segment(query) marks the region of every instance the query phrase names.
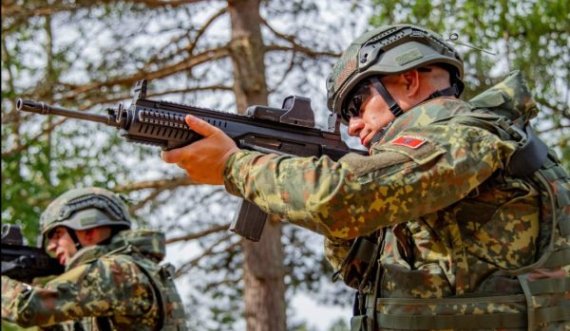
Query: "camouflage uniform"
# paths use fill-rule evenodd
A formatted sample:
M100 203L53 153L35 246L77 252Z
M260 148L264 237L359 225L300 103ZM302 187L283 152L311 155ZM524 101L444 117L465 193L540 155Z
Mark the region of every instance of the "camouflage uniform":
M165 238L163 233L147 230L123 230L113 236L108 243L81 248L72 258L66 266L66 271L42 286L30 285L2 276L2 319L13 322L25 327L38 326L46 330L186 330L183 306L175 287L171 267L167 265L159 265L165 255ZM89 212L89 207L69 214ZM103 209L99 209L89 215L98 215ZM62 199L53 202L57 205ZM84 221L88 219L84 213ZM50 227L44 225L44 230Z
M440 97L423 102L396 119L379 141L370 147L370 156L350 154L335 162L325 156L318 159L271 155L243 150L231 156L225 168L225 185L228 191L253 202L267 212L281 216L293 223L325 235L326 256L348 284L364 294L359 303L362 315L352 320L354 330L437 329L482 328L524 329L527 325L525 309L546 308L548 317L528 321L529 328L560 330L570 318L570 269L568 262L570 199L570 181L552 152L549 157L558 174L551 177L558 196L560 220L565 222L566 231L554 237L550 234L559 231L544 225L552 222L543 189L530 179L510 176L507 166L519 147L517 142L494 132L487 123L503 118L525 122L536 115L536 107L518 73L483 96L468 103L452 97ZM552 264L557 276L545 293L559 293L551 297L537 299L534 292L521 290L520 273L510 273L533 264L544 251L551 248L563 256L563 266ZM364 238L364 244L354 248L355 238ZM445 316L434 322L432 315ZM377 261L371 268L367 263ZM469 296L483 296L475 300Z

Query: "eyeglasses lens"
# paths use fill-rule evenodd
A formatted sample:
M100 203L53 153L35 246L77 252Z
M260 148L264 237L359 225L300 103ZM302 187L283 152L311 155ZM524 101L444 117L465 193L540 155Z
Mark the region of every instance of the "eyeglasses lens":
M350 94L348 100L344 109L345 116L348 120L352 117L360 116L360 113L363 102L369 97L370 93L369 86L368 82L360 85L355 88L353 93Z

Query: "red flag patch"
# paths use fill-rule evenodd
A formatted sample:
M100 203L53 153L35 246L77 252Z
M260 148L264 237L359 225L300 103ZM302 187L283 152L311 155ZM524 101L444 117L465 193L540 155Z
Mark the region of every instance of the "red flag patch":
M391 142L391 144L408 147L414 149L416 149L423 145L426 141L426 140L409 136L401 136Z

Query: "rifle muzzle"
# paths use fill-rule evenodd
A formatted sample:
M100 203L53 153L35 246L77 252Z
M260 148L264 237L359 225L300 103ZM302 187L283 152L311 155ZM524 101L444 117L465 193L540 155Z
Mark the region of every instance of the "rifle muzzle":
M24 111L36 113L45 115L50 114L50 107L45 104L46 103L40 102L36 102L32 100L26 100L19 98L18 98L16 102L16 109L19 111Z
M16 107L17 111L22 111L31 112L43 115L55 115L78 119L101 123L118 128L121 124L116 121L114 116L108 115L108 116L67 109L61 107L49 105L43 102L39 102L31 100L26 100L18 98L16 102Z

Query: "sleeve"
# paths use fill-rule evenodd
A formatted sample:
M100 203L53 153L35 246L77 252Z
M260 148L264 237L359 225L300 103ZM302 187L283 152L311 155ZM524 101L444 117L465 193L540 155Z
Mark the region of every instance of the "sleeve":
M332 267L335 272L341 269L342 264L347 257L354 240L345 240L337 238L329 237L325 237L324 244L324 255L326 259Z
M49 282L44 286L30 286L2 276L2 289L4 294L9 293L2 296L2 319L16 323L23 327L36 326L47 326L70 320L79 320L85 317L92 317L118 315L125 315L136 316L145 314L152 308L153 302L152 286L147 278L133 262L119 256L100 258L93 263L81 265L70 270Z
M278 215L298 225L331 237L349 239L368 234L379 228L413 219L439 210L461 199L493 174L514 151L513 144L504 141L482 129L460 125L433 125L401 132L393 140L374 146L371 157L348 153L336 163L326 156L319 158L310 158L270 155L247 151L236 152L228 161L225 170L225 186L229 192L253 202L269 213Z

